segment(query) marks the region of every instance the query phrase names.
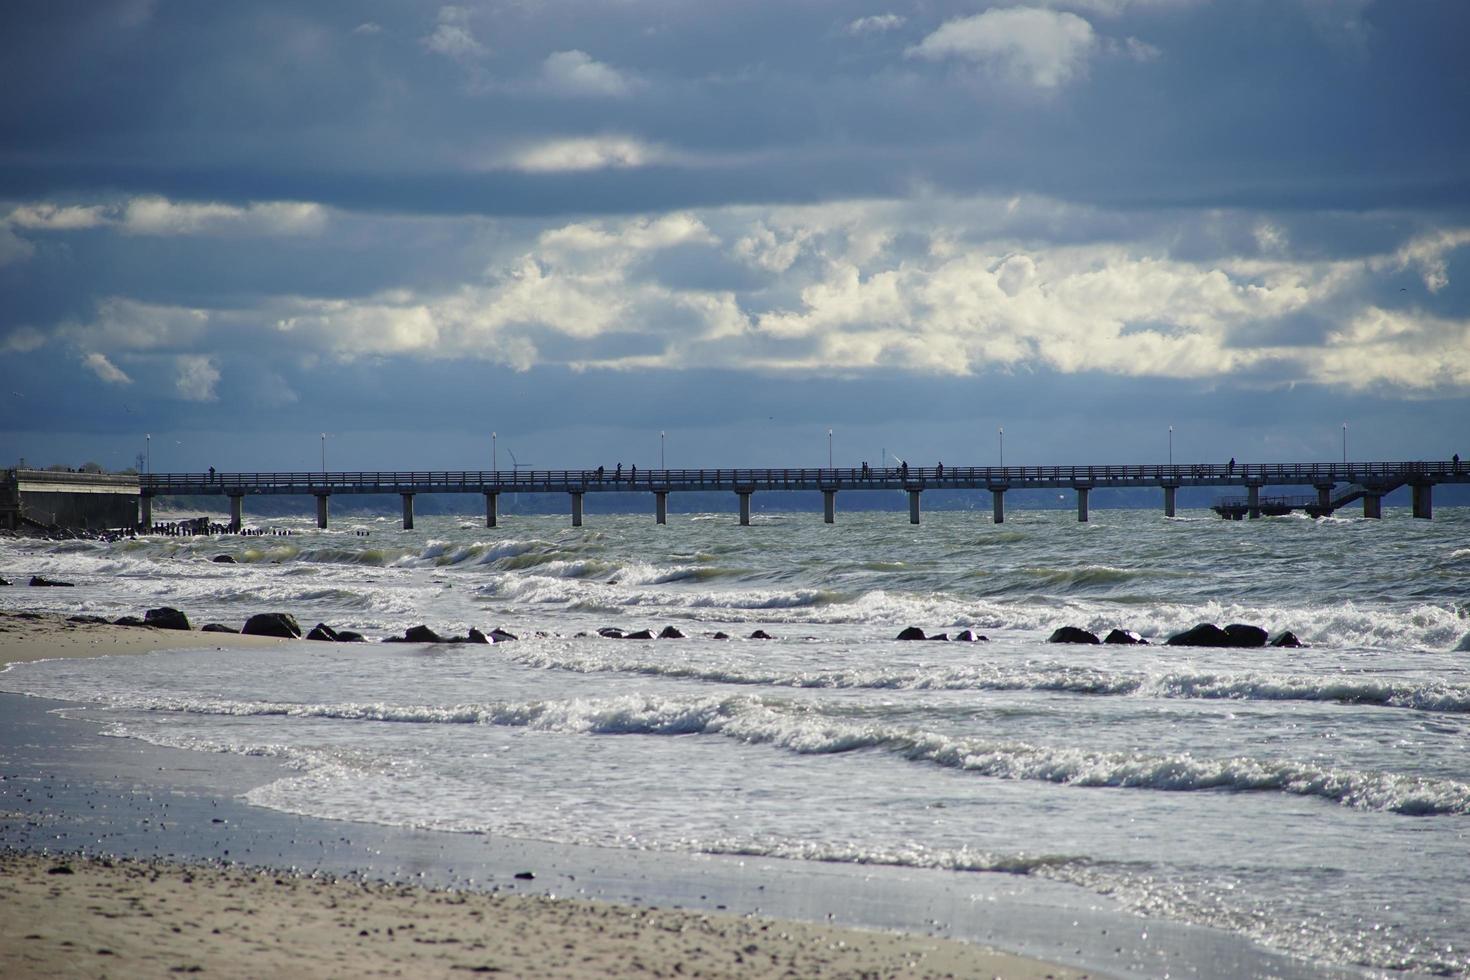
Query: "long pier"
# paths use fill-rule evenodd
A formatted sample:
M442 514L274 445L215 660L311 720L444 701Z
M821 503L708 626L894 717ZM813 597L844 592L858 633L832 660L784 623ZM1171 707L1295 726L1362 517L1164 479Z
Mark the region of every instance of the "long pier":
M750 524L751 499L756 492L821 491L825 523L834 523L838 492L897 491L908 494L910 523L920 523L922 493L931 490L985 490L991 494L994 523L1004 522L1006 492L1025 489L1071 489L1076 495L1078 521L1089 520L1089 495L1093 489L1155 487L1162 491L1164 516L1175 517L1177 491L1182 487L1245 488L1240 516L1259 517L1267 510L1260 490L1273 486L1311 487L1317 492L1314 506L1326 513L1361 499L1365 518L1382 517L1382 497L1404 485L1412 488L1413 516L1432 518L1432 487L1442 483L1470 483L1470 465L1456 459L1440 461L1308 463L954 467L743 468L627 470L405 471L165 473L139 476L140 525L150 527L152 498L162 495L217 495L229 498L231 529L243 526L244 497L257 494L314 495L318 527L327 528L330 497L337 494L400 494L404 529L413 529L415 495L439 493L483 494L487 527L497 526L500 493L567 494L573 526L582 526L584 495L602 492L645 492L653 496L656 523L666 524L669 493L696 491L726 491L736 494L740 524Z

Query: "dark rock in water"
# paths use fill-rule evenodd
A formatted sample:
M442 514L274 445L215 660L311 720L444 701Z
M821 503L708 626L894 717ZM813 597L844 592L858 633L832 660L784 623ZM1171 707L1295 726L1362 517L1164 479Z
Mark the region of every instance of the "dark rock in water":
M750 634L749 639L762 640L772 640L776 638L763 630L757 629Z
M1170 637L1164 645L1179 646L1227 647L1233 645L1229 636L1226 631L1211 623L1203 623L1184 632Z
M494 643L502 643L518 640L517 636L497 627L492 630L489 635L490 640Z
M256 614L248 618L242 630L244 635L257 635L293 639L301 638L302 632L300 626L291 614L277 612Z
M237 560L232 556L227 554L221 554L214 557L212 561L216 563L231 564L238 564Z
M988 642L988 637L976 634L971 630L967 629L955 635L952 639L959 642Z
M1097 635L1087 630L1070 626L1065 626L1054 631L1048 639L1048 643L1083 644L1099 644L1100 640Z
M514 874L514 878L518 880L534 880L535 876L533 872L527 871Z
M673 626L666 626L658 635L658 639L670 639L685 638L685 634Z
M926 635L921 628L915 626L911 626L902 630L895 639L905 641L920 641L926 639Z
M947 633L940 633L938 634L933 634L926 637L927 640L932 641L941 641L948 642L950 638Z
M1229 638L1231 646L1249 648L1264 647L1268 640L1268 634L1266 630L1258 626L1247 624L1228 624L1224 631Z
M163 629L182 630L186 631L191 629L188 619L184 613L171 607L159 607L161 608L146 610L144 620L147 625Z
M238 634L239 630L217 623L209 623L201 627L201 631L206 632L219 633Z
M1147 645L1148 641L1135 631L1115 628L1102 641L1106 644L1139 645Z
M82 624L107 624L111 622L104 617L93 615L80 614L68 617L67 622Z
M329 626L323 623L318 623L306 636L307 640L334 642L339 642L339 636L335 630Z
M467 642L475 644L488 644L491 642L486 635L473 626L468 630Z
M142 618L134 616L123 616L113 621L114 625L130 627L143 627L147 625Z
M726 640L730 639L730 635L722 631L718 631L712 634L710 638L716 640Z
M359 632L347 630L337 631L337 638L338 642L351 643L356 643L365 642L365 637Z
M631 640L649 640L654 639L654 634L648 629L644 629L637 631L624 634L623 638Z
M624 638L624 631L618 628L610 627L604 627L597 630L598 635L607 638Z
M0 577L0 586L9 586L13 584L11 581Z
M1303 642L1290 630L1284 632L1270 642L1272 647L1294 648L1300 648L1304 646Z
M445 639L424 624L406 629L404 636L404 642L415 643L443 643Z
M29 580L29 585L33 587L74 587L74 583L48 579L42 576L34 576Z

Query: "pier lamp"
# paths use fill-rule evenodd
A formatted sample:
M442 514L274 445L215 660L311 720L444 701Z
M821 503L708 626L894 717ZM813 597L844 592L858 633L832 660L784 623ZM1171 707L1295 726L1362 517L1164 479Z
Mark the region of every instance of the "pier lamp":
M323 431L321 434L321 469L324 474L326 473L325 446L326 435Z
M999 458L999 464L1001 468L1004 468L1004 430L1002 425L998 430Z
M151 473L151 433L145 433L145 473Z
M829 469L833 469L833 430L830 426L828 430L829 454Z
M1348 424L1345 420L1342 424L1342 461L1345 466L1347 462L1347 434Z
M1174 428L1171 424L1168 428L1168 461L1170 466L1172 466L1172 437Z
M492 471L498 471L498 458L497 433L492 430Z
M665 446L666 432L662 430L660 432L660 470L666 470L665 459Z

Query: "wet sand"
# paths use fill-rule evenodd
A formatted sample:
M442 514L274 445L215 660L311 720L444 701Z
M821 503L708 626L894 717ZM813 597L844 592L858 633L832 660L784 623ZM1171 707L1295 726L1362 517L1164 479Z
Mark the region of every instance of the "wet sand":
M947 938L815 924L756 913L777 878L809 877L685 855L601 854L533 842L501 841L481 864L498 870L478 880L423 888L403 883L411 868L436 864L421 852L438 845L437 868L473 862L463 856L477 838L338 824L274 814L239 802L240 791L281 774L269 760L208 756L67 732L55 703L0 694L6 720L0 752L0 839L10 850L0 852L0 976L156 976L185 971L227 976L457 975L475 971L515 977L697 976L710 977L961 977L1068 978L1098 975ZM236 649L291 642L257 637L66 622L61 615L0 612L0 665L52 658L129 654L184 647ZM840 908L849 870L814 871L810 901ZM717 900L719 889L753 897L721 911L650 907L643 895L681 905ZM879 874L868 902L904 902L901 877ZM613 894L613 901L506 893L549 886L585 895ZM532 863L543 870L543 883L517 878L513 868ZM332 859L303 857L310 837Z

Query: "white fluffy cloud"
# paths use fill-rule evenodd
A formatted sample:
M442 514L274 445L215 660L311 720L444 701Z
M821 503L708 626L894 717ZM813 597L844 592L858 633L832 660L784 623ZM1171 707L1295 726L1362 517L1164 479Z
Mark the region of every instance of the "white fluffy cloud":
M142 235L249 234L258 235L302 235L319 233L326 224L327 209L311 202L255 202L242 207L214 202L175 202L158 195L132 198L122 209L119 225L126 233Z
M1085 71L1088 60L1098 43L1091 24L1075 14L1035 8L1018 7L1005 9L991 9L979 14L948 21L909 50L910 56L936 61L957 58L986 65L1018 81L1043 89L1055 89Z
M470 12L461 6L447 5L440 8L433 31L421 39L421 43L430 51L460 61L471 61L484 57L488 52L485 46L475 38L470 25Z
M629 168L642 166L658 161L663 155L659 148L631 137L610 135L605 136L551 140L523 148L507 162L514 168L530 172L558 172L585 171L610 168Z
M82 359L83 365L103 381L112 384L131 384L132 380L127 374L113 364L103 353L93 352L85 355Z
M543 87L552 93L575 97L624 97L633 93L640 85L636 79L610 66L595 60L582 50L567 50L552 53L543 62L541 76Z
M217 399L216 386L222 376L210 357L190 354L177 356L175 360L176 373L175 382L175 390L181 398L191 401L213 401Z
M107 223L106 209L102 206L59 206L45 202L16 207L7 218L9 222L19 227L32 230L65 231L93 228Z
M898 29L906 23L906 17L891 13L877 14L858 18L849 23L846 29L849 34L856 35L879 34Z

